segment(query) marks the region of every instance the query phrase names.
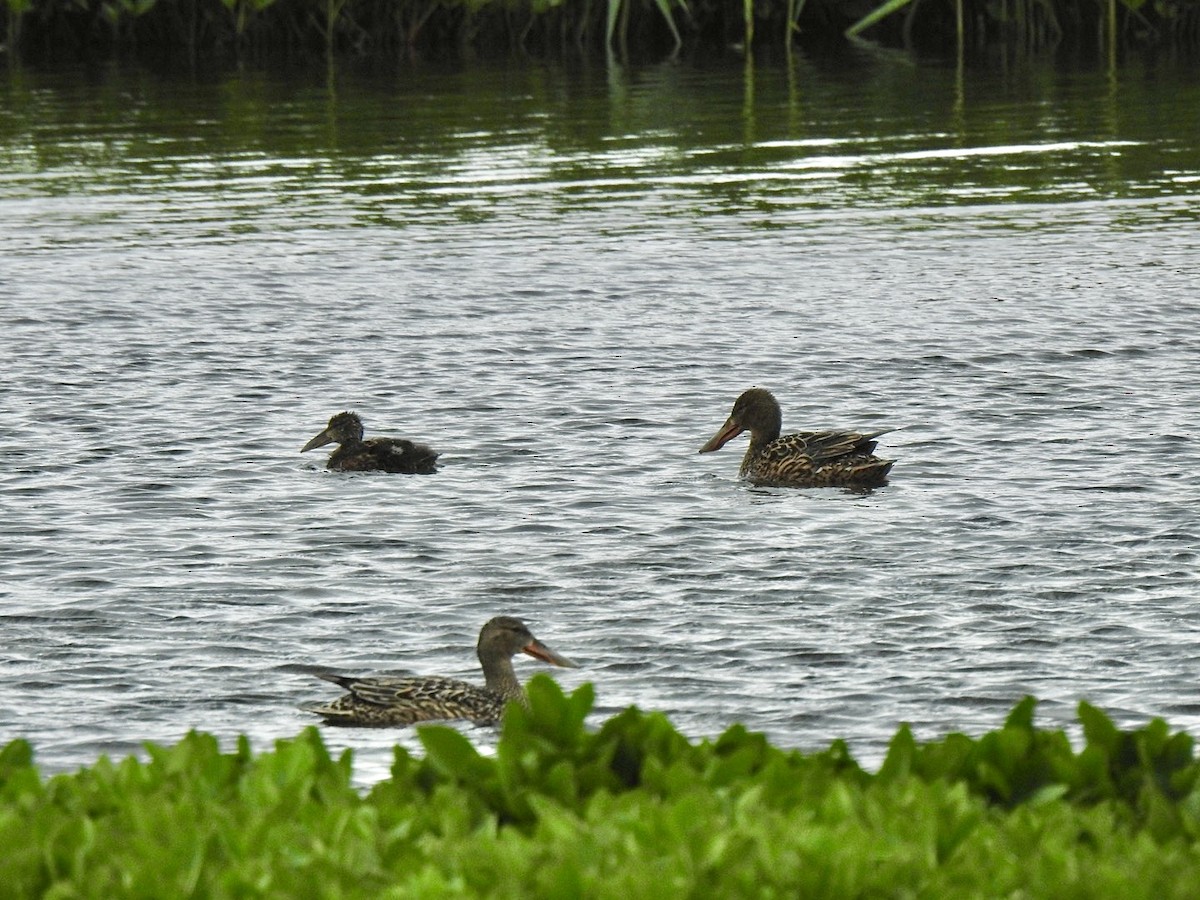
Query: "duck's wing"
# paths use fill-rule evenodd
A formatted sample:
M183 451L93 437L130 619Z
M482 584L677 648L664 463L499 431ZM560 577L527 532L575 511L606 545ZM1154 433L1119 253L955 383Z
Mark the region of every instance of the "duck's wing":
M307 711L320 715L326 720L326 724L369 727L403 726L425 721L465 719L480 724L496 723L502 717L506 701L499 694L456 679L437 676L356 678L322 673L320 677L338 684L350 692L330 702L302 707Z
M437 470L436 461L439 454L426 445L401 438L391 438L381 437L372 439L366 442L367 449L379 469L390 472L410 474L431 474Z
M883 431L868 433L829 430L823 431L800 432L782 436L764 448L764 457L779 458L790 456L806 456L816 465L847 456L869 456L875 451L877 437L887 432Z
M439 676L390 676L356 677L320 673L319 677L339 685L351 694L357 701L378 706L398 706L419 704L433 697L462 694L481 690L475 685L456 679Z

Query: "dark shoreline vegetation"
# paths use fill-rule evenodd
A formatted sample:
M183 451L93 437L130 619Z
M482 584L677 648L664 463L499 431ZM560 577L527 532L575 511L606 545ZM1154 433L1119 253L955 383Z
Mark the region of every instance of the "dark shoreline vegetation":
M589 684L566 696L548 676L530 680L531 709L510 708L494 757L479 754L464 733L443 726L420 729L423 758L397 747L391 777L364 793L352 786L350 751L331 759L315 727L256 755L244 737L226 754L212 736L194 732L172 747L147 746L149 760L99 761L87 769L43 779L24 740L0 750L0 880L7 896L99 897L702 896L986 896L1193 897L1200 893L1200 770L1189 735L1170 732L1161 719L1126 732L1085 702L1078 709L1086 745L1077 753L1063 732L1035 728L1033 698L1018 703L1002 727L977 739L959 734L921 744L902 726L876 774L861 769L840 740L823 752L784 751L736 725L715 740L691 743L661 715L630 708L591 731L582 725L594 698Z
M1193 47L1200 45L1200 0L686 0L398 0L3 0L6 14L0 22L0 46L11 56L86 60L115 55L136 55L192 62L277 58L300 59L322 55L387 60L421 54L506 53L580 55L610 50L618 53L671 54L683 49L790 47L793 41L842 41L844 35L857 35L887 45L953 53L1011 43L1034 51L1069 44L1113 50L1119 46L1154 44Z

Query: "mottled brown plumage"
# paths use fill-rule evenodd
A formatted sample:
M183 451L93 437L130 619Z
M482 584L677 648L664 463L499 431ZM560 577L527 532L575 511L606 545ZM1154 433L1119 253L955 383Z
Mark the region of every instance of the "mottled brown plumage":
M751 388L738 398L727 421L699 451L703 453L717 450L747 429L751 434L750 443L740 469L740 475L759 485L806 487L841 486L857 488L875 487L884 484L894 461L873 456L877 437L886 431L867 433L832 431L800 432L781 436L781 409L771 392L761 388Z
M318 676L344 687L349 693L327 704L306 706L305 710L324 716L325 724L364 727L402 726L422 721L460 719L482 724L493 724L499 721L509 701L525 703L526 697L512 666L512 657L519 651L556 666L575 667L574 663L553 651L537 640L520 620L510 617L496 617L487 622L481 630L477 646L477 654L486 680L483 688L461 680L440 676L382 676L363 678L326 674Z
M309 441L300 451L305 452L334 442L340 445L327 460L327 468L342 471L378 471L407 474L431 474L437 471L436 461L439 455L428 446L401 438L379 437L363 440L363 426L359 416L352 412L342 412L333 416L324 430Z

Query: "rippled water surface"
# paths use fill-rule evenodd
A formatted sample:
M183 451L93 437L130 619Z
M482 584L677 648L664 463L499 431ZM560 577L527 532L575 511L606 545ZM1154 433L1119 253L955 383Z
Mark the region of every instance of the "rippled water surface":
M198 81L123 71L0 74L0 504L0 623L4 636L1 740L27 736L51 772L200 729L265 745L312 720L296 706L336 694L303 666L477 676L472 647L480 624L495 613L515 614L583 668L553 673L564 686L595 682L598 720L630 704L663 711L690 736L712 736L738 721L783 745L814 749L843 736L864 761L876 760L901 720L925 737L994 727L1024 693L1040 696L1043 723L1065 725L1082 697L1131 724L1155 715L1197 730L1200 345L1200 81L1191 73L1134 64L1116 74L1040 70L976 74L870 58L836 65L801 59L790 69L660 67L628 71L487 68L309 79L248 73ZM711 456L696 454L746 386L773 388L789 428L892 428L879 450L896 461L890 485L869 494L753 488L735 478L744 439ZM335 474L299 447L341 409L358 410L369 432L417 437L442 450L444 469L433 477ZM355 746L361 778L381 778L404 731L326 731L333 746Z

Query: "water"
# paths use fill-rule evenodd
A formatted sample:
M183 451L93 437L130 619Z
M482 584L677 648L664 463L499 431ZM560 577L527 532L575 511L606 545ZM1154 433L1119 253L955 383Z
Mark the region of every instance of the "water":
M876 762L902 720L924 737L994 728L1022 694L1037 694L1044 725L1066 726L1083 697L1130 725L1163 715L1177 728L1200 729L1197 599L1200 213L1200 84L1186 68L1133 63L1119 72L1033 68L969 73L867 58L845 65L801 58L794 68L652 67L634 72L484 67L310 80L248 72L198 82L112 69L98 73L7 71L0 93L0 411L0 608L5 644L0 740L29 737L45 770L59 772L201 729L264 747L313 721L296 706L336 694L304 667L477 676L472 645L491 615L515 614L582 669L553 671L562 685L596 684L596 722L630 704L663 711L689 736L713 736L737 721L783 745L815 750L842 736L865 763ZM892 428L879 452L897 460L889 486L869 494L752 488L735 479L744 441L698 456L740 390L758 383L777 392L787 428ZM371 434L406 434L441 449L445 468L433 478L334 474L299 447L341 409L357 409ZM333 747L354 747L361 780L383 778L396 740L414 746L412 731L325 731ZM523 677L546 668L522 657Z

